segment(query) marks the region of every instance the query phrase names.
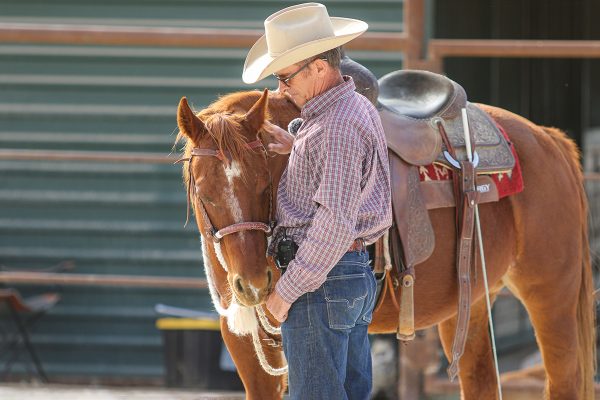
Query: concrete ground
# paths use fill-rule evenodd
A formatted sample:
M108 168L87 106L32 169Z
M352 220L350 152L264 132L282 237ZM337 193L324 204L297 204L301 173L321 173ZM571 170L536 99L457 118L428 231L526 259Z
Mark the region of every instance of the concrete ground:
M241 400L245 398L243 393L231 392L203 392L196 390L173 390L158 388L115 388L49 384L47 385L27 383L17 384L0 384L0 399L5 400L206 400Z

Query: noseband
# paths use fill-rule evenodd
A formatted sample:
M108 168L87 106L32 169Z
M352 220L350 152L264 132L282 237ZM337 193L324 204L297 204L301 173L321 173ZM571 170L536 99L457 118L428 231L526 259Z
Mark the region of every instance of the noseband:
M189 174L187 208L188 206L188 218L189 212L190 194L199 201L196 202L203 218L205 235L212 239L215 243L219 243L224 236L238 232L249 230L257 230L264 231L267 237L271 235L274 224L272 213L273 204L272 181L271 173L268 167L269 177L269 223L257 222L243 222L230 225L218 230L212 224L202 201L202 199L196 197L196 186L191 166L193 157L200 156L213 156L228 164L231 156L228 152L218 150L196 147L192 149L190 157L178 160L177 162L187 161ZM265 156L265 160L267 160L267 152L262 142L258 139L254 141L246 143L245 148L252 150L261 148Z

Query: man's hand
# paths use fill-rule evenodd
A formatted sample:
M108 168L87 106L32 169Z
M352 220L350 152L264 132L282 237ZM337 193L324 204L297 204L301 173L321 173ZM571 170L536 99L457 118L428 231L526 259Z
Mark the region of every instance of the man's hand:
M279 322L283 322L287 319L288 313L291 304L287 303L277 292L278 291L273 291L268 297L266 301L266 306L269 311Z
M285 130L275 125L268 121L265 121L262 128L270 135L272 141L267 145L267 150L273 152L280 154L288 154L291 152L294 140L294 136Z

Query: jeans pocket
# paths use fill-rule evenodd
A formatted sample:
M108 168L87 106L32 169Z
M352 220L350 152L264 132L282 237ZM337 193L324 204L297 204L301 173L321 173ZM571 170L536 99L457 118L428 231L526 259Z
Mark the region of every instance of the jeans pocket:
M328 278L323 285L327 309L329 327L332 329L349 329L354 327L363 313L364 306L369 291L366 272L353 274L332 276Z
M377 283L374 275L371 271L368 276L370 288L367 299L369 301L364 310L364 313L362 317L362 321L367 324L370 324L372 320L374 307L376 301Z

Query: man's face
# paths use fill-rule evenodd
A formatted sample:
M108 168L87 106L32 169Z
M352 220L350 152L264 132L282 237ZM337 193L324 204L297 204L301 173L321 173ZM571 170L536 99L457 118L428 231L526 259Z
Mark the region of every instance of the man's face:
M295 103L300 108L304 106L311 98L315 96L315 74L313 62L317 60L312 60L312 61L294 64L277 72L275 75L279 83L278 90Z

